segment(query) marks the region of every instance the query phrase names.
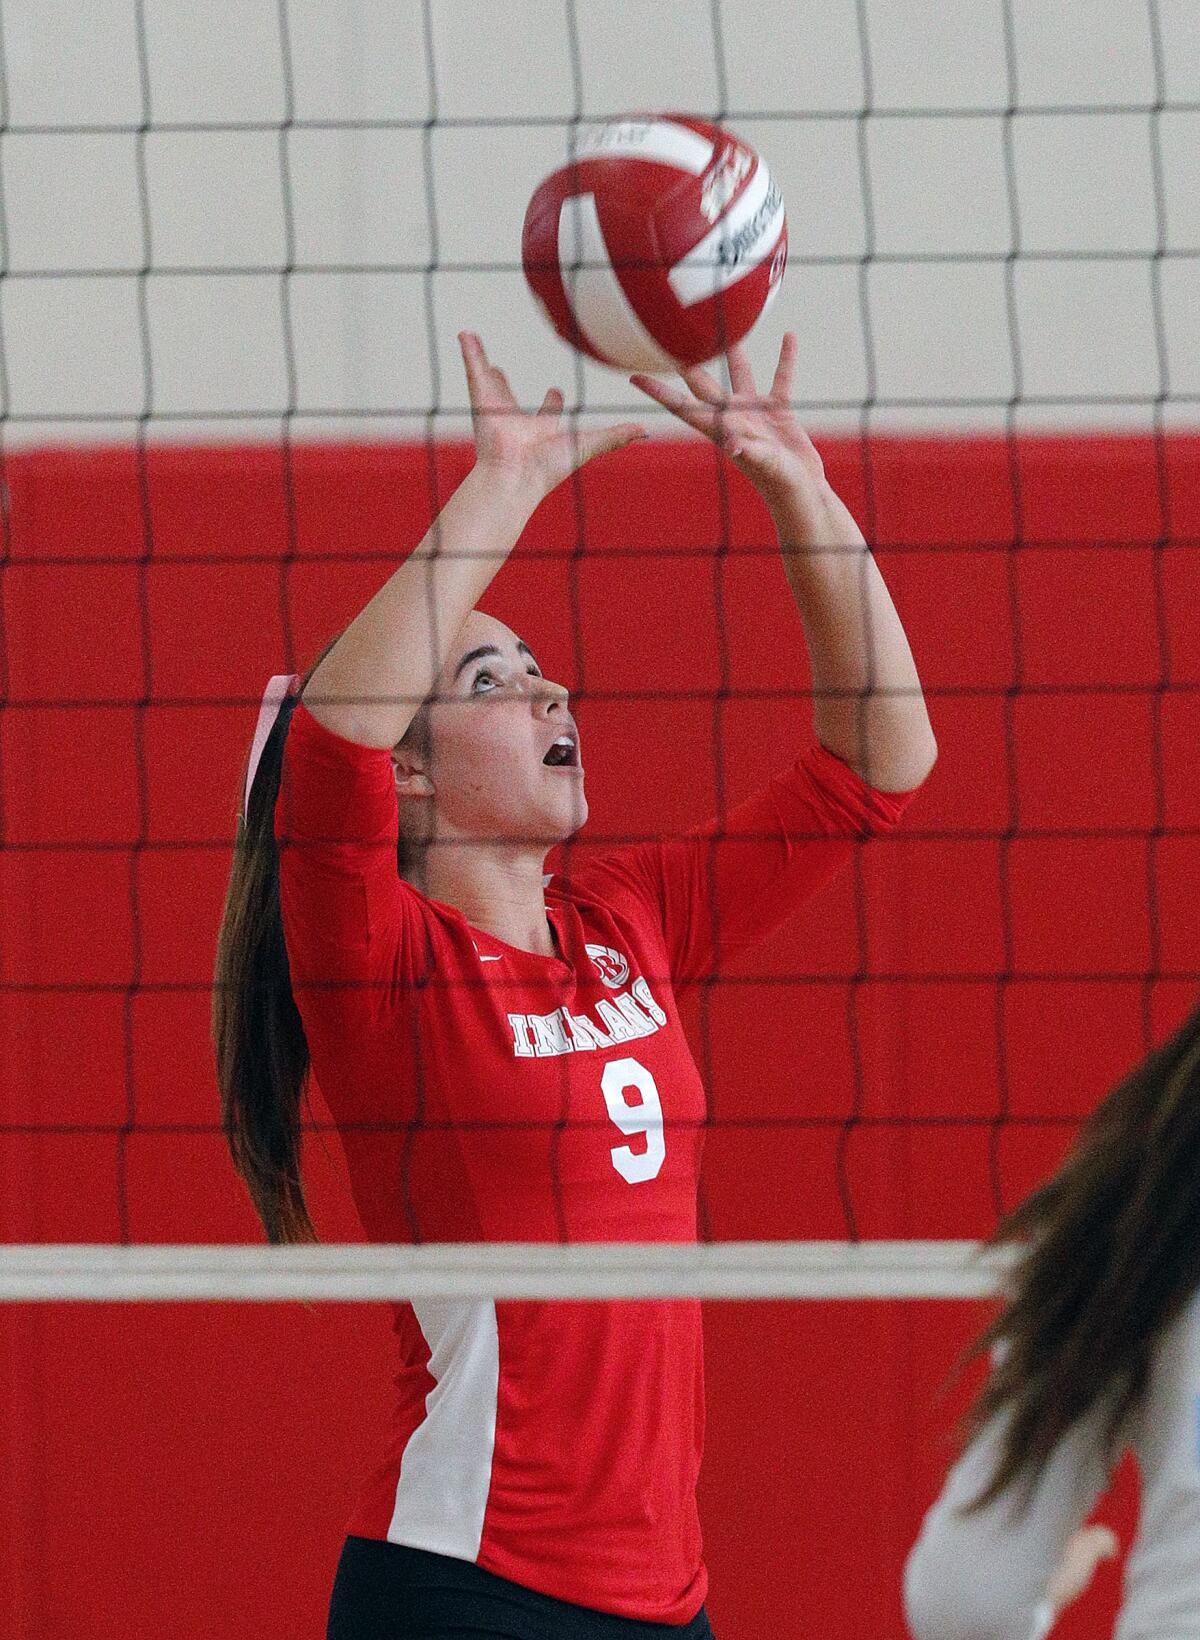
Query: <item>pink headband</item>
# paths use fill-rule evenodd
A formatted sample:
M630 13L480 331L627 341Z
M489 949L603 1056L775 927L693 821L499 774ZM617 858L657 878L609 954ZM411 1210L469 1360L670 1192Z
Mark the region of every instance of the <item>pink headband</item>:
M248 821L248 809L251 789L267 741L285 700L299 691L302 684L302 677L297 674L287 675L275 675L269 681L264 692L250 752L244 793L243 818Z

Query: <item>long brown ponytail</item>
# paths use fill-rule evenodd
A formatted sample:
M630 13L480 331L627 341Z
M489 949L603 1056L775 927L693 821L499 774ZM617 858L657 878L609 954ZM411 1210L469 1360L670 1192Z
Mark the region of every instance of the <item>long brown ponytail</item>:
M309 1049L291 986L280 904L279 859L273 824L287 732L298 696L285 700L266 743L250 792L247 815L239 818L231 873L217 947L212 1026L223 1126L235 1167L245 1182L270 1243L313 1241L317 1238L306 1206L300 1171L300 1110L309 1070Z
M299 694L286 698L263 749L244 817L239 816L231 875L218 939L213 997L212 1030L223 1127L235 1168L244 1180L270 1243L312 1242L317 1239L305 1201L301 1171L301 1113L310 1065L309 1048L293 993L283 929L274 815L282 778L284 747ZM401 742L428 762L432 751L428 700L417 710ZM397 840L397 874L408 878L420 872L420 849L402 830ZM304 687L339 639L341 632L327 643L303 677Z
M1060 1171L1003 1220L992 1242L1028 1244L1011 1282L1011 1300L970 1351L973 1358L999 1344L998 1360L969 1418L972 1433L998 1413L1007 1414L1000 1458L989 1485L970 1507L982 1508L1019 1482L1028 1497L1063 1436L1086 1414L1102 1408L1103 1455L1111 1463L1148 1386L1156 1344L1200 1284L1200 1008L1171 1037L1133 1070L1092 1114Z

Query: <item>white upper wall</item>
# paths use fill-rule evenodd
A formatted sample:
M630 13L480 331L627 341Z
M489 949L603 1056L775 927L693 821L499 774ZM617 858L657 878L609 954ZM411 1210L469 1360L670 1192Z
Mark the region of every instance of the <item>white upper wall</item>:
M785 190L792 256L781 294L750 347L765 372L786 327L801 335L800 392L813 426L997 427L1015 398L1019 426L1151 425L1157 399L1168 424L1200 422L1200 0L550 0L186 0L144 0L144 53L135 0L3 0L5 123L0 142L5 228L0 310L11 439L126 437L145 408L155 436L274 438L290 405L296 434L392 436L466 427L455 331L476 327L527 400L556 380L586 408L624 412L636 398L620 375L577 362L541 319L518 268L523 209L538 180L566 156L569 121L656 107L719 114L762 151Z

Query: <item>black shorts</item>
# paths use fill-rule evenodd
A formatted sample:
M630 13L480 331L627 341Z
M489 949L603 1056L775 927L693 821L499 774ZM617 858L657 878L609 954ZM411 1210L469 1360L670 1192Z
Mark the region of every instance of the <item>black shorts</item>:
M349 1536L343 1546L331 1600L326 1640L714 1640L703 1608L688 1624L674 1625L636 1621L573 1604L524 1588L472 1563L381 1541Z

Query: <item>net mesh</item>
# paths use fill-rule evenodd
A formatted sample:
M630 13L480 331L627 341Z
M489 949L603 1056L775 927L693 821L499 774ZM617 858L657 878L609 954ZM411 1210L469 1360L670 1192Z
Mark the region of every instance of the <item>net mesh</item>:
M1185 6L1150 3L1107 19L1108 69L1052 70L1048 9L1005 0L975 20L979 63L936 97L920 79L904 28L928 44L929 10L856 0L837 39L846 59L800 70L811 105L752 101L763 41L804 26L804 9L712 3L663 11L707 94L676 99L670 73L646 91L647 105L682 101L750 136L783 174L823 160L824 217L791 185L792 265L777 317L805 331L803 408L910 624L943 753L937 781L899 835L871 844L786 936L691 988L684 1004L711 1105L700 1225L704 1242L788 1243L839 1242L853 1291L857 1243L945 1243L956 1261L1055 1159L1085 1109L1185 1008L1197 975L1182 913L1194 877L1197 652L1189 627L1200 476L1192 318L1198 234L1182 156L1199 114ZM208 60L182 9L141 1L68 31L60 52L101 51L102 70L54 98L30 61L45 15L14 7L0 56L0 367L3 530L0 563L0 839L8 931L0 979L9 1052L0 1120L8 1243L236 1242L254 1229L227 1181L205 1048L215 916L229 861L237 772L266 674L302 667L432 519L469 463L462 396L446 344L482 307L530 380L565 363L520 294L517 256L472 252L499 231L469 173L489 151L527 168L498 191L509 245L518 238L511 206L590 124L624 111L597 47L605 8L527 6L558 55L532 93L510 55L508 88L485 76L498 37L478 6L410 5L341 66L365 113L331 88L310 6L284 0L244 17L246 62L270 94L251 96L227 42ZM810 699L794 612L770 577L778 551L764 513L707 447L656 444L632 465L582 473L546 506L498 588L496 611L537 636L597 746L595 845L667 834L728 806L780 762ZM1106 156L1117 138L1146 158L1108 180L1122 210L1069 216L1053 175L1091 142ZM629 410L620 381L574 355L571 417L580 428ZM59 166L99 199L75 237L39 210L35 175ZM983 130L998 186L932 207L948 142L980 155ZM347 1229L321 1107L306 1125L332 1225ZM370 56L405 46L399 84L379 93ZM897 165L917 155L927 169L900 199ZM229 221L206 258L203 234L224 208ZM378 207L380 178L403 200Z
M315 1632L324 1610L352 1467L377 1461L395 1348L380 1299L672 1296L816 1301L707 1306L708 1445L700 1495L717 1633L898 1635L903 1558L942 1476L950 1411L934 1395L1008 1265L977 1253L1000 1213L1047 1173L1102 1090L1193 1006L1199 774L1200 236L1194 157L1200 130L1200 32L1194 0L844 0L221 0L196 8L177 0L2 0L0 35L0 1294L0 1521L15 1634L78 1633L115 1610L131 1633L209 1633ZM208 1041L213 951L246 750L266 677L305 666L421 535L471 463L456 330L477 327L527 403L559 380L579 429L650 408L549 335L525 293L516 247L528 193L593 123L636 108L687 109L732 126L768 159L789 207L790 265L778 304L750 343L761 382L785 325L801 333L799 409L879 559L913 642L942 754L934 778L896 834L870 843L783 933L679 993L708 1099L700 1245L362 1246L329 1113L316 1094L306 1125L307 1186L323 1246L268 1249L224 1153ZM800 632L768 517L708 447L666 438L590 468L543 506L487 601L571 690L589 751L590 847L668 836L730 806L788 761L812 714ZM58 1556L59 1520L80 1518L80 1476L113 1505ZM1113 1584L1063 1634L1099 1635Z

